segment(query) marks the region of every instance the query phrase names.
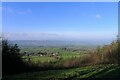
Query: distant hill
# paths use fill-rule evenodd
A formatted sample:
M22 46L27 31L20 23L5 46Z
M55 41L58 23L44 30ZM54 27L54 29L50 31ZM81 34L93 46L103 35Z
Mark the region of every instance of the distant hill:
M14 40L9 42L13 43L11 44L15 44L15 43L19 45L21 47L69 47L73 46L74 47L79 47L77 46L81 47L79 46L83 47L81 46L90 47L95 47L99 45L99 46L103 46L105 44L101 43L103 44L89 41L69 41L55 40Z

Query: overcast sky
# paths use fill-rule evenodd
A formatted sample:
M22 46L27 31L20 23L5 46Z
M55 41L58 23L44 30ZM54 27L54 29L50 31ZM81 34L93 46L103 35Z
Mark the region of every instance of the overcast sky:
M116 38L118 29L118 3L116 2L101 2L97 3L93 2L89 3L90 2L72 3L67 2L65 3L57 3L53 2L49 3L44 3L40 2L36 3L30 2L32 3L26 3L22 2L17 3L13 2L14 3L2 3L2 7L3 11L2 15L3 31L4 35L7 36L8 39L17 40L21 39L24 40L47 40L52 39L62 40L66 40L70 39L75 40L107 40L111 41Z

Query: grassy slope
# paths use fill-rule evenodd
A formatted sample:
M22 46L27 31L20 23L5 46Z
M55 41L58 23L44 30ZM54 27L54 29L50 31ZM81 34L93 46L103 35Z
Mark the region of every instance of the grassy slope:
M22 80L33 80L31 79L38 80L46 80L50 79L52 80L56 79L54 80L63 79L72 79L74 80L82 78L116 78L120 76L119 71L120 73L120 66L116 65L96 65L92 66L89 66L77 68L67 69L57 70L53 70L43 71L30 73L26 73L12 76L8 76L3 79L7 79L5 80L9 79Z

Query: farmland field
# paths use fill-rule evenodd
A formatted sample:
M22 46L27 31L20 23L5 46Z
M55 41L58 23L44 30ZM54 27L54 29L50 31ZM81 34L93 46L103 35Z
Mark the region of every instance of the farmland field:
M99 78L119 78L120 74L119 75L120 69L120 65L111 63L107 63L103 64L101 63L102 61L101 53L103 53L102 51L99 55L100 50L104 50L102 48L100 49L97 47L91 47L77 46L73 46L49 47L44 47L46 46L39 47L31 46L27 47L20 46L21 51L20 52L20 53L22 56L23 61L28 63L33 66L36 66L37 68L37 69L31 72L25 72L21 74L9 75L4 77L3 79L8 80L6 79L27 80L32 80L30 79L39 80L63 80L67 79L74 80L84 79ZM97 55L95 52L97 49Z
M33 47L32 49L28 50L30 49L24 50L24 48L21 52L27 51L28 52L34 51L32 52L36 53L40 51L44 52L48 52L49 55L51 52L54 53L59 52L58 56L59 55L62 59L69 59L75 57L81 57L79 56L86 55L84 54L88 52L86 51L74 51L68 50L70 51L64 50L63 50L60 48L36 48L34 49ZM33 55L31 56L27 57L29 56L23 56L23 58L30 58L31 60L31 61L35 62L39 61L40 63L40 61L44 62L51 61L56 61L55 57L45 56L40 56L36 55L38 56Z

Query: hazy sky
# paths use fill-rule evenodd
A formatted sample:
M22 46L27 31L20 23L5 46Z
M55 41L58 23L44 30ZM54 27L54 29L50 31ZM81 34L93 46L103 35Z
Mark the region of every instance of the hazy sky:
M99 3L91 2L81 2L77 3L73 2L55 3L56 2L44 3L40 2L36 3L30 2L32 3L24 2L20 2L16 3L15 2L11 3L2 3L3 13L2 12L3 30L4 34L10 39L16 40L20 39L24 39L24 40L28 39L37 40L43 40L52 39L65 40L69 39L78 40L108 40L110 41L117 37L118 29L118 3L116 2L97 2Z

